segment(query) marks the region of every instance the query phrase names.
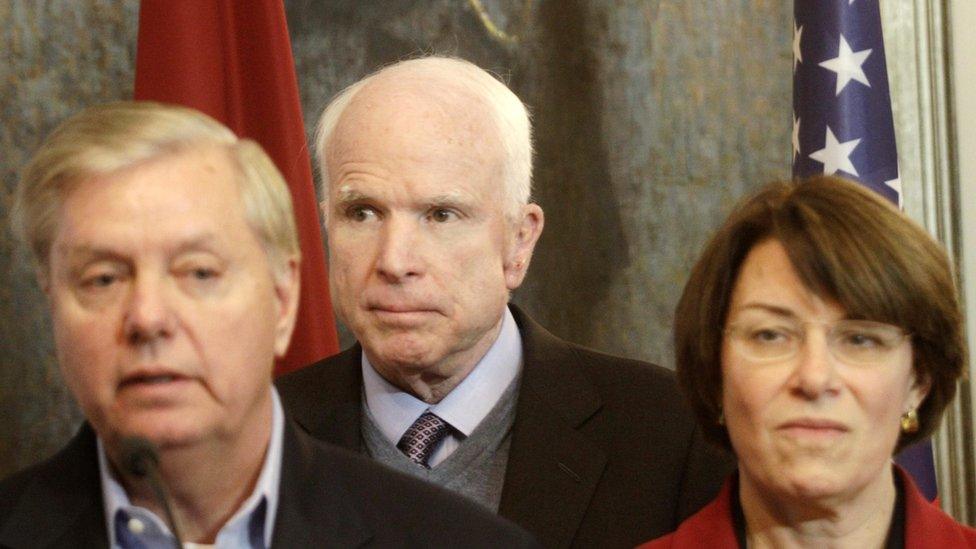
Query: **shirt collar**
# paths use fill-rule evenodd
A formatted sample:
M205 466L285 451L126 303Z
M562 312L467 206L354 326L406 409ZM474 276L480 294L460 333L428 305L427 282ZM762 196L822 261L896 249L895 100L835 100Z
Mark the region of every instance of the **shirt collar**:
M520 371L522 362L522 340L513 316L506 306L498 337L486 353L464 380L438 403L432 406L393 385L377 373L363 352L361 358L364 392L367 406L377 426L386 438L395 444L418 417L428 410L434 413L466 436L470 435L491 410Z
M277 390L272 386L272 429L267 452L259 477L251 494L219 531L214 546L219 547L250 547L250 529L255 521L263 526L263 532L259 538L263 540L264 547L270 547L278 502L283 448L284 414ZM144 518L150 522L148 527L172 539L171 533L165 522L149 510L132 504L122 486L111 471L101 438L97 438L97 454L107 531L111 548L119 547L116 537L116 521L123 516ZM263 509L263 518L256 514Z

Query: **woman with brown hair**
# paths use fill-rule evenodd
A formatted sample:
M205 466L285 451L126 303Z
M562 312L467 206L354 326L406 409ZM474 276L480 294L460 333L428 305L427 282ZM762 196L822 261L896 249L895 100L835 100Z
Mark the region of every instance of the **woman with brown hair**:
M677 531L645 547L976 547L976 530L960 525L924 499L907 474L891 462L893 453L930 435L954 393L966 359L962 320L951 265L942 247L902 213L867 189L836 177L819 177L796 183L771 184L741 204L712 238L694 268L676 310L675 339L678 378L707 437L736 454L738 468L714 502L682 523Z

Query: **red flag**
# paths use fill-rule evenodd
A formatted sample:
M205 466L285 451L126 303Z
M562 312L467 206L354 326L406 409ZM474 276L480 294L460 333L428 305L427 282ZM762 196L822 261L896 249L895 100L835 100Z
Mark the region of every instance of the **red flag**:
M239 135L259 142L275 162L289 184L294 204L302 254L301 276L302 284L296 330L288 353L276 366L276 374L294 370L338 351L338 341L334 324L312 176L286 20L281 0L143 0L141 4L136 64L135 98L185 105L202 111L222 122Z

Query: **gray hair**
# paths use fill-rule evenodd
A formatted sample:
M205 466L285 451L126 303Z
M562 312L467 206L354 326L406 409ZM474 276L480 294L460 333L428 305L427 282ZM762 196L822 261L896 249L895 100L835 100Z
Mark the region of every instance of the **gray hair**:
M58 229L58 213L67 196L79 182L91 177L110 174L166 155L177 154L202 146L223 147L239 175L237 179L248 225L255 231L275 269L280 270L290 258L301 258L290 193L284 179L270 158L256 142L239 138L230 130L215 120L193 109L150 102L121 101L88 108L67 119L50 134L25 167L14 195L12 225L15 233L29 248L42 277L47 275L50 249Z

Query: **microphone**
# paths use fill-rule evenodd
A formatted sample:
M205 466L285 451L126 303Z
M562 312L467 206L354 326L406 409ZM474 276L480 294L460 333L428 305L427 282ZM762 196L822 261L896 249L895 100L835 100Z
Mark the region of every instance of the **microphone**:
M128 437L121 440L121 466L124 471L135 478L146 479L155 496L157 503L161 504L172 532L175 538L175 545L177 549L183 549L182 539L164 486L158 471L159 457L157 449L153 443L142 437Z

